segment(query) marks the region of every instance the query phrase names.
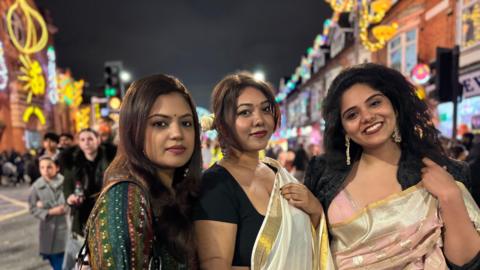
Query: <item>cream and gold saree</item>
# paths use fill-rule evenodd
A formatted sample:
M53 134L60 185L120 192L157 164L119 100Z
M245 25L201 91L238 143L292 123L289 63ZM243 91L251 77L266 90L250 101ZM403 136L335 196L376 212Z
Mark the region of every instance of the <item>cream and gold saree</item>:
M342 222L330 225L330 232L332 236L331 250L337 269L418 269L435 270L448 269L442 250L442 223L438 210L438 201L419 184L375 203L369 205L349 219ZM462 183L456 182L462 191L464 200L469 216L478 232L480 233L480 210Z
M306 213L292 206L281 196L280 189L283 185L290 183L298 183L298 181L292 176L275 160L266 158L262 161L277 169L276 177L273 189L270 198L267 213L256 239L252 253L251 264L251 269L274 270L282 269L297 270L328 270L333 269L333 261L329 252L328 235L324 214L317 230L313 228L309 217Z

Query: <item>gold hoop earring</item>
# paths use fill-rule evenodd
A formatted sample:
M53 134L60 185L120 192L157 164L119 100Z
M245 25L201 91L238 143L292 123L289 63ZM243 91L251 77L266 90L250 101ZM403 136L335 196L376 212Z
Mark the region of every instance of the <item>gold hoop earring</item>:
M392 135L393 141L398 144L399 143L401 143L402 139L398 126L397 128L396 126Z
M350 152L350 137L347 135L345 135L345 139L346 155L346 164L348 167L351 163Z

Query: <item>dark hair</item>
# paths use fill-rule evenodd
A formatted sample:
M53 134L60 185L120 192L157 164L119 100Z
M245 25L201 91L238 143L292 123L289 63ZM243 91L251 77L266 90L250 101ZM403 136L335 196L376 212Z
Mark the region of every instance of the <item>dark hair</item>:
M74 139L73 135L70 133L61 133L59 137L59 138L64 137L66 137L72 140Z
M251 73L245 72L239 72L227 76L220 81L214 88L211 97L212 110L214 114L214 122L213 126L218 132L218 136L221 147L223 151L228 153L233 148L242 151L243 148L238 141L237 135L235 131L234 125L236 117L236 110L238 98L244 89L248 87L252 87L260 91L265 96L272 106L273 116L275 123L274 130L280 125L280 111L279 106L275 101L274 91L271 85L264 81L255 79Z
M52 132L48 132L44 134L43 139L44 140L48 140L46 139L53 141L57 143L59 142L59 137L56 133Z
M419 158L428 157L438 163L442 161L445 154L438 137L438 132L433 124L426 104L418 98L415 92L415 87L398 71L381 65L368 63L351 67L341 72L334 80L328 90L328 94L324 100L322 114L325 120L324 145L328 164L337 168L346 168L345 161L345 135L340 116L340 107L342 95L355 84L364 84L384 94L390 101L396 113L397 124L400 130L402 141L400 145L402 152L406 151ZM350 153L352 162L359 159L362 151L362 147L351 140L350 145Z
M119 124L119 142L117 155L105 173L107 181L125 173L131 178L145 188L152 200L152 204L156 213L160 213L158 227L153 229L160 235L160 240L173 256L179 260L189 260L188 264L192 264L195 257L195 247L193 237L193 225L190 219L191 206L197 195L197 189L201 173L201 151L199 122L194 103L186 87L177 79L171 76L159 74L146 77L133 82L124 97L120 111ZM175 169L172 187L176 192L175 196L171 194L158 178L156 171L160 167L150 160L144 152L145 131L149 114L151 109L159 96L171 93L178 93L184 98L192 111L195 134L195 144L192 156L185 166ZM188 174L184 176L186 169Z

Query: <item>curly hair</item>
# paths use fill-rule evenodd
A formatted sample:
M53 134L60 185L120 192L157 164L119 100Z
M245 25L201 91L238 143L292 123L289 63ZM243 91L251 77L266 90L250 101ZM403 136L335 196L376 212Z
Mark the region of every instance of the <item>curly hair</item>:
M228 75L224 78L215 86L211 96L212 109L214 116L214 121L213 126L218 132L220 147L224 153L230 153L232 148L241 151L244 149L238 141L238 137L235 131L234 125L236 117L237 99L245 88L250 87L257 89L265 96L272 107L273 116L275 124L274 130L280 125L280 110L279 106L275 101L274 91L271 85L267 82L255 79L251 73L244 71Z
M325 120L325 130L324 139L325 155L330 166L337 168L348 168L345 164L346 155L345 140L345 132L342 125L340 115L340 105L343 94L355 84L364 84L384 94L390 101L396 113L397 124L400 130L402 141L400 145L402 152L406 151L419 158L428 157L438 163L443 163L445 154L440 145L438 130L433 125L427 105L416 95L414 86L398 71L381 65L369 63L351 67L344 70L333 81L323 102L322 114ZM350 145L350 153L353 162L361 157L362 147L351 140Z
M199 120L192 97L186 88L179 80L172 76L160 74L146 77L135 81L129 88L121 106L119 122L119 145L117 155L105 173L105 179L109 180L119 175L129 175L149 192L155 212L160 214L158 226L155 230L160 234L162 242L166 243L166 247L172 255L181 261L190 260L189 265L195 257L195 247L193 237L193 225L190 219L191 213L191 207L197 195L202 163ZM190 159L184 166L175 169L172 187L175 191L175 195L171 194L158 178L157 173L159 166L149 159L144 152L144 144L147 119L151 109L159 96L171 93L178 93L184 98L192 111L195 134L195 144L193 153ZM184 176L186 169L189 173Z

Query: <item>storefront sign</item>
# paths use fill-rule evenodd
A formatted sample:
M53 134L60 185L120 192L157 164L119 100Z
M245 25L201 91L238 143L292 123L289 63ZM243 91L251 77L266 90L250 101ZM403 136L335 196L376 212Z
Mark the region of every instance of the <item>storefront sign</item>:
M480 70L476 70L476 71L462 75L459 79L463 87L463 98L467 98L475 96L480 95Z

